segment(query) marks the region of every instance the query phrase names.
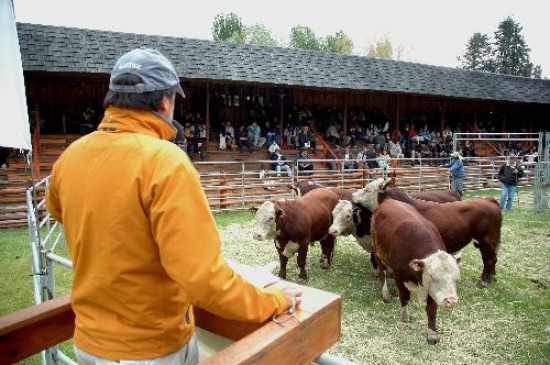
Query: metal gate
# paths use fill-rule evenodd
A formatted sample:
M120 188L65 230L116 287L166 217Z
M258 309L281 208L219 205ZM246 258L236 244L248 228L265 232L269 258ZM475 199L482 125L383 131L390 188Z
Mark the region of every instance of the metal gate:
M26 190L27 216L29 236L29 242L31 253L31 274L33 283L34 298L36 305L51 299L55 296L55 284L53 268L55 262L65 267L72 268L72 262L69 260L56 254L55 250L66 244L65 243L63 232L61 224L52 220L49 213L45 210L45 194L49 181L49 176ZM57 345L41 352L42 365L51 365L59 363L73 365L78 365L59 349Z
M534 205L537 212L543 212L548 209L549 197L550 172L549 143L549 139L550 133L544 133L541 132L537 133L457 133L453 134L453 150L457 151L458 143L462 141L472 141L495 142L505 141L508 142L527 142L538 143L538 156L535 165L534 200Z

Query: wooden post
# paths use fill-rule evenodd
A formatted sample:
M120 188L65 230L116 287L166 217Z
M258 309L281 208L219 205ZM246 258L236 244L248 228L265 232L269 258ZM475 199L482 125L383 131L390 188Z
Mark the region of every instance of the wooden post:
M396 113L395 128L391 136L391 137L395 139L399 130L400 130L400 96L398 93L396 103Z
M280 89L279 92L279 96L280 102L279 100L280 105L279 124L279 131L281 139L282 142L284 137L283 138L284 130L283 132L284 114L284 93L283 95Z
M342 141L344 146L346 145L347 137L347 113L348 115L347 111L348 103L347 94L344 94L344 109L343 128Z
M203 142L205 143L204 150L206 152L208 151L209 141L210 118L210 112L209 114L210 106L210 93L209 82L207 82L206 87L206 111L205 115L206 127L206 140Z
M33 150L32 159L33 168L36 181L42 180L41 179L40 166L39 162L40 140L40 121L38 101L35 101L35 108L34 127L32 139ZM34 181L31 183L33 184L36 182ZM37 95L34 92L33 95Z

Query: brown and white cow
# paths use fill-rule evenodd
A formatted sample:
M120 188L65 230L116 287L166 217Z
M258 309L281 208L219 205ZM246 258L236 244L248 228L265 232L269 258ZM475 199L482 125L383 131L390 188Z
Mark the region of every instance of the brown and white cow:
M454 258L446 252L445 245L435 225L420 215L416 209L408 204L390 198L381 203L373 216L371 229L373 241L373 248L379 267L379 276L383 286L383 299L389 302L390 296L387 286L387 268L392 268L401 306L401 319L404 323L409 321L408 304L412 293L416 294L419 300L426 300L426 311L428 318L427 340L431 345L439 342L436 324L437 307L452 308L456 306L458 302L456 283L460 277L459 268Z
M438 203L412 198L404 190L396 188L388 188L382 179L378 179L357 192L353 193L352 200L356 203L370 210L375 211L380 203L387 199L393 199L402 201L411 205L425 218L435 224L442 237L448 252L454 253L459 251L473 240L477 241L475 245L480 250L484 267L478 286L485 287L489 281L496 281L496 269L497 257L500 241L502 221L502 214L499 209L498 204L494 198L472 198L467 200L445 203Z
M300 270L299 279L303 281L307 280L307 273L305 267L309 244L315 241L320 241L322 250L322 261L321 266L326 269L331 266L335 241L335 237L328 234L328 230L331 224L331 212L339 200L338 195L329 189L317 189L298 199L282 199L274 202L268 201L263 203L256 211L253 238L259 241L273 239L279 255L280 265L279 277L286 279L286 268L288 260L298 253L297 261Z
M329 233L335 236L344 236L352 234L360 245L367 251L371 253L371 248L372 244L370 236L370 229L372 212L368 209L351 201L341 200L336 206L332 213L333 219L333 223L329 229ZM449 190L445 191L437 191L413 193L410 195L416 198L438 202L448 202L460 200L460 195L452 191Z

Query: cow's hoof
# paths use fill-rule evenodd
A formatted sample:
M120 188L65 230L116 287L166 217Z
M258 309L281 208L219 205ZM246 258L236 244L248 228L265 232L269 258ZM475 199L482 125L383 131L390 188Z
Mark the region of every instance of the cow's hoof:
M384 293L382 296L382 298L385 303L389 303L391 300L391 295L388 293Z
M286 271L285 273L281 272L280 271L278 275L281 279L286 280Z
M319 260L319 264L323 264L327 259L325 255L323 254L322 253Z
M428 344L432 344L433 345L439 343L440 340L438 334L437 336L437 332L430 330L428 330L427 336L427 340Z
M488 282L493 283L497 281L497 279L496 275L491 275L488 280Z
M485 288L487 286L487 282L486 282L481 279L480 279L477 284L477 287L480 288Z
M305 278L299 277L297 280L297 282L301 284L305 284L307 281L307 277Z
M330 268L330 263L329 265L328 261L325 260L325 261L320 264L322 265L320 265L322 269L326 269L325 270Z

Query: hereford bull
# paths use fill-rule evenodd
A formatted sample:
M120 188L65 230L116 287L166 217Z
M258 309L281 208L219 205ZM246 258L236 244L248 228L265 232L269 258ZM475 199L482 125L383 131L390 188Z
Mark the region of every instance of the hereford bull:
M336 206L332 212L333 222L329 229L329 233L335 236L345 236L351 234L355 237L357 241L363 248L369 252L371 251L371 246L370 229L372 213L369 209L365 208L350 201L342 200ZM438 202L448 202L460 200L460 195L454 191L449 190L445 191L436 191L412 193L411 196L420 199Z
M395 282L401 306L401 319L404 323L409 321L408 305L412 291L416 294L419 300L426 300L426 311L428 319L427 341L431 344L439 342L436 324L437 307L452 308L456 306L458 302L456 283L460 277L459 268L454 258L446 252L445 245L435 225L420 215L416 209L408 204L390 198L381 203L372 218L372 228L373 248L379 267L379 276L383 286L382 296L385 301L389 301L390 297L387 285L387 267L392 269Z
M260 240L274 239L280 262L279 277L286 279L286 268L288 259L298 253L297 262L300 270L299 279L303 281L307 280L307 273L305 268L308 249L310 242L320 241L322 250L322 261L321 266L326 269L331 266L335 241L335 237L328 234L328 229L331 224L331 212L339 200L338 195L329 189L318 189L298 199L283 199L272 202L268 201L263 203L255 212L255 225L253 239Z
M370 210L375 211L380 203L389 198L402 201L411 205L424 217L435 224L442 237L448 252L458 252L473 240L477 241L475 245L480 251L483 263L483 271L477 286L485 287L489 281L496 281L496 271L497 255L500 243L502 220L502 215L497 202L494 198L473 198L466 200L447 203L438 203L412 198L403 190L396 188L388 188L382 179L378 179L364 188L353 193L352 201Z

